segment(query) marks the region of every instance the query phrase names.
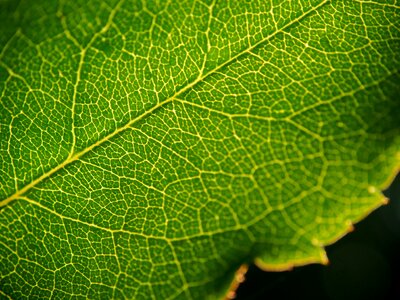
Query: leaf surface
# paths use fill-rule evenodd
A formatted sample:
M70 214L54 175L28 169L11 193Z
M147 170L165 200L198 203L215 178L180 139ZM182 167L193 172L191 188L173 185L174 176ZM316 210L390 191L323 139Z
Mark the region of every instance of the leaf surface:
M0 296L14 298L70 298L199 299L220 297L226 292L235 270L243 263L255 260L262 268L279 270L306 263L327 261L323 247L345 234L353 224L385 201L380 191L389 183L400 163L400 59L400 3L396 1L132 1L54 1L0 1Z

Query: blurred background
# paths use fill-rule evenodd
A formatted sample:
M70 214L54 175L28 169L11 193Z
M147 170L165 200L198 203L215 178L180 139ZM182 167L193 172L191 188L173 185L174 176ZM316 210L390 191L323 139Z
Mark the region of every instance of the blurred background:
M355 226L355 230L334 244L326 248L330 262L329 266L313 265L299 267L287 272L265 272L254 266L249 267L245 282L241 284L237 291L237 300L266 299L270 300L279 299L289 299L368 300L393 300L400 299L400 176L399 174L390 187L384 193L390 200L389 204L381 207Z

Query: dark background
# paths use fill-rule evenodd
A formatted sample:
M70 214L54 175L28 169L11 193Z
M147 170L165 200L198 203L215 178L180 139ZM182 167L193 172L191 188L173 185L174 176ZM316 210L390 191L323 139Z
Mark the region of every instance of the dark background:
M315 264L296 268L292 271L282 272L265 272L254 266L250 266L245 282L238 287L236 300L275 299L298 299L361 300L391 300L400 299L400 176L397 176L391 186L384 193L390 200L389 204L381 207L355 226L355 230L326 249L330 264L325 266Z

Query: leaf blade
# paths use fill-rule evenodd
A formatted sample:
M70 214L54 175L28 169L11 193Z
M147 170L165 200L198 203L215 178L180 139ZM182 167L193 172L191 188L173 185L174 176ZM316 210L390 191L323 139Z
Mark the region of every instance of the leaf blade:
M98 9L104 18L96 19L93 12L84 10L84 18L74 20L78 25L89 21L88 33L68 23L73 16L62 11L77 11L77 7L55 6L56 18L50 21L61 25L64 35L58 37L72 63L66 70L76 69L64 84L71 107L66 128L61 128L61 148L52 140L49 153L35 161L43 175L31 165L18 165L18 150L1 171L10 178L8 186L24 186L27 177L35 179L6 201L20 199L1 210L3 228L10 231L2 234L2 251L12 258L7 265L1 289L17 297L23 295L15 285L25 286L34 295L57 297L72 295L97 298L106 297L205 298L205 289L217 294L227 277L244 261L257 257L267 266L284 266L325 259L321 247L345 232L350 223L381 203L380 189L386 176L375 175L374 169L389 175L398 164L399 126L396 114L399 108L393 97L398 89L399 63L395 59L398 32L395 28L396 7L384 6L390 18L381 20L381 11L370 11L368 7L382 4L363 2L332 3L316 1L306 3L309 13L299 1L290 6L289 21L276 21L267 11L260 11L283 28L268 35L243 52L234 52L251 43L247 28L235 28L245 36L228 44L233 50L197 62L187 49L212 54L210 32L202 44L208 52L192 44L193 38L183 45L172 24L179 23L189 36L194 20L184 21L173 12L192 6L185 16L197 16L192 12L202 8L224 20L227 27L241 23L224 19L223 8L182 4L171 5L164 10L156 5L138 8L130 15L144 22L137 27L150 28L149 37L132 44L119 29L129 27L117 10L105 4ZM51 130L59 125L53 111L40 104L64 102L45 92L47 86L35 87L37 81L21 75L7 65L14 60L3 48L2 65L8 72L3 88L4 101L16 101L8 93L14 87L27 95L40 95L21 102L27 116L39 115L33 125L39 124L39 146L53 134L46 131L46 111L50 114ZM146 42L160 44L166 49L154 47L148 54L148 63L143 65L139 45ZM2 149L18 149L19 144L12 142L13 120L1 135L8 137ZM18 31L16 40L34 47L32 51L44 58L39 46ZM1 114L18 116L18 108L11 112L2 100ZM87 47L87 62L74 39ZM54 169L44 161L58 153ZM131 3L119 2L122 14L127 12ZM23 146L28 145L31 153L38 150L24 140ZM9 159L10 150L1 152L5 159ZM33 67L46 65L44 61L34 62ZM202 22L210 24L211 18L201 17ZM176 57L167 55L176 46ZM185 73L173 68L182 64ZM376 62L377 49L384 49ZM21 131L24 122L14 127ZM373 25L379 19L379 31ZM71 286L65 280L73 277ZM229 59L221 63L219 56ZM14 261L21 254L22 262ZM73 147L79 151L71 156ZM68 110L56 108L58 113Z

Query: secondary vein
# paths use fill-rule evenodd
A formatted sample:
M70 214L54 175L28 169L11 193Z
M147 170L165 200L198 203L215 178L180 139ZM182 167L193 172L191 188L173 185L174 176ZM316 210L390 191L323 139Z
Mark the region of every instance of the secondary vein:
M4 200L0 201L0 208L19 198L36 185L65 167L74 162L87 153L121 133L130 128L134 124L143 119L158 109L175 100L180 95L187 91L213 74L236 60L240 57L249 53L257 47L270 40L277 35L316 11L329 2L329 0L325 0L286 24L279 29L247 48L233 56L226 61L195 80L176 92L174 95L158 103L147 111L131 120L130 121L83 150L72 155L71 155L63 162L34 180Z

